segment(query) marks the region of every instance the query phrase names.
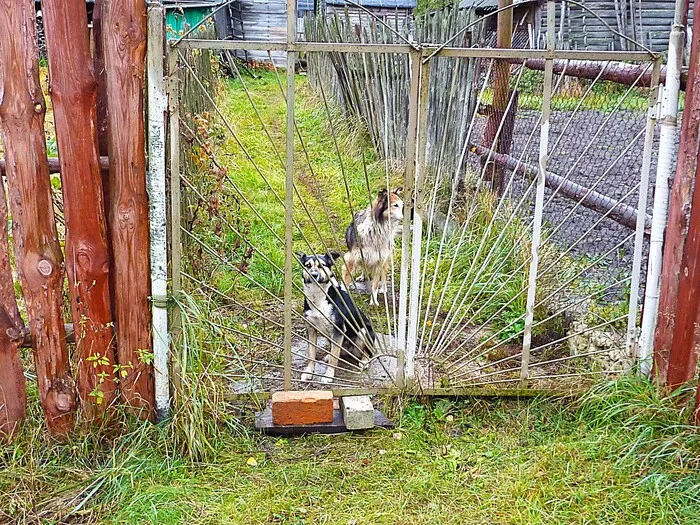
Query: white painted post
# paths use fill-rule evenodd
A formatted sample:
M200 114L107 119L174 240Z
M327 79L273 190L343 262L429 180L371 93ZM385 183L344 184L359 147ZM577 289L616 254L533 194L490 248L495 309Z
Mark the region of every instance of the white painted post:
M421 52L414 51L409 54L410 66L410 72L409 114L406 146L405 193L407 197L404 201L404 219L402 237L402 249L400 275L399 309L396 347L397 345L397 363L398 371L397 384L402 389L405 385L407 372L406 355L406 337L408 322L408 286L410 262L411 244L410 240L411 234L410 230L411 224L410 218L413 207L412 199L415 183L416 157L416 150L421 72ZM413 377L412 371L409 376Z
M169 347L167 296L167 235L166 202L166 164L165 143L167 104L166 88L164 74L164 8L157 6L148 9L147 70L148 98L148 156L147 186L149 197L150 250L152 318L155 385L156 422L167 418L170 406L169 375L168 369Z
M661 63L659 58L654 63L651 84L652 90L650 94L641 173L637 211L638 209L635 236L634 254L630 293L626 347L629 355L633 357L639 357L638 346L637 316L639 293L641 265L643 255L644 233L645 228L650 169L657 115L657 104L659 76Z
M411 252L410 293L408 313L408 329L405 353L405 376L406 386L411 387L415 379L415 356L417 345L418 324L420 317L420 293L422 239L423 187L423 180L425 168L427 143L427 119L430 67L431 61L422 63L420 79L420 96L418 112L417 162L415 171L414 204L414 213Z
M284 390L291 390L292 384L292 331L293 253L293 207L294 173L295 127L295 116L294 112L295 96L295 69L297 53L288 49L296 43L296 0L287 0L287 98L286 162L285 195L285 253L284 276Z
M539 168L537 180L531 251L531 256L523 338L523 345L521 363L521 380L523 384L529 378L529 363L536 294L542 219L544 203L545 175L548 162L548 148L551 98L553 75L553 62L550 58L545 61L542 119L539 150ZM549 51L554 51L555 43L555 4L553 0L549 0L547 4L547 46Z

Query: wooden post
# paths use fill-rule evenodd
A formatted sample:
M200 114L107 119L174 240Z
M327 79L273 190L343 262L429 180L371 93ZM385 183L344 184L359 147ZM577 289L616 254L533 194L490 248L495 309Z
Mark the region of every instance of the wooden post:
M27 309L28 318L34 344L34 354L40 398L49 431L55 434L62 434L72 430L76 403L74 382L71 376L62 311L63 261L54 216L44 131L45 103L39 82L35 6L33 0L0 1L0 127L5 152L10 208L12 213L15 256Z
M694 31L691 49L691 57L682 122L677 168L671 192L671 199L664 243L658 316L654 342L654 375L663 383L667 384L668 363L674 337L676 308L678 304L679 286L688 221L688 213L691 203L691 190L696 170L696 154L700 145L700 69L697 63L700 56L700 31ZM694 16L700 16L700 1L694 8Z
M685 242L678 286L673 336L671 350L668 363L667 384L671 389L675 389L695 377L700 345L700 333L698 329L700 318L700 186L696 182L693 193L692 208L687 236ZM698 181L698 161L695 160L695 180ZM698 115L694 115L694 119L698 119Z
M26 413L26 395L25 382L19 349L24 339L25 329L17 305L10 263L7 229L8 219L7 201L3 182L0 176L0 433L13 436Z
M146 38L146 6L144 0L105 0L102 7L102 29L108 110L108 138L110 162L109 192L110 196L109 217L114 266L114 294L118 360L122 401L142 417L151 419L154 405L154 382L152 361L151 316L149 301L150 291L148 203L146 189L144 101L144 81Z
M65 250L74 326L81 327L76 331L77 375L78 394L87 419L99 419L117 395L114 377L115 354L113 343L114 335L110 300L109 277L110 266L103 201L102 182L97 142L96 87L90 51L87 17L84 0L44 0L42 4L48 50L51 90L60 162L66 226L66 239Z
M507 118L509 96L510 64L509 60L496 60L494 67L494 73L493 102L489 112L482 143L484 147L491 149L499 153L509 154L511 146L515 111L518 105L515 99ZM497 48L512 48L513 9L505 9L497 13ZM485 178L492 182L492 188L496 194L501 195L504 189L504 170L493 163L486 167ZM498 4L499 10L512 5L512 0L499 0ZM498 131L504 118L506 120L500 135Z

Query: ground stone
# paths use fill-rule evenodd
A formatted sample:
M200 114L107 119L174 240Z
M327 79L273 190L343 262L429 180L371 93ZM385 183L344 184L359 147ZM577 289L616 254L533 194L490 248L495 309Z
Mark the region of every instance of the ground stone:
M369 429L374 427L374 408L369 396L347 396L341 398L340 404L346 428L353 430Z

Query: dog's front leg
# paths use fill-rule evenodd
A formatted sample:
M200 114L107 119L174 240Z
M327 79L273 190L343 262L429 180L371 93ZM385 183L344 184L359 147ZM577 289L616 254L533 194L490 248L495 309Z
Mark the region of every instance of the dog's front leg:
M377 296L381 279L382 273L381 271L377 271L373 277L371 285L371 293L370 306L374 305L378 306L379 304Z
M330 383L333 381L338 364L341 351L341 345L343 336L335 333L333 337L330 341L331 343L331 350L325 375L320 379L324 383Z
M312 381L314 376L316 360L316 355L318 336L318 332L311 324L307 324L307 334L308 342L307 355L308 361L304 372L301 376L301 381L305 382Z

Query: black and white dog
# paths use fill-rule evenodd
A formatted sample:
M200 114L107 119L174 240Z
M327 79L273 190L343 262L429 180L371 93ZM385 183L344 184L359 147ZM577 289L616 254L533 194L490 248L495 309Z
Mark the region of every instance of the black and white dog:
M342 351L352 356L359 361L373 356L376 343L376 336L369 319L354 303L344 285L338 282L333 273L333 264L341 257L340 253L333 251L327 254L309 255L302 253L296 253L303 267L304 294L305 296L303 316L307 325L308 347L308 363L301 377L301 381L313 381L316 359L318 336L326 338L330 344L331 350L328 357L326 374L320 378L320 382L329 383L333 381L338 362Z

